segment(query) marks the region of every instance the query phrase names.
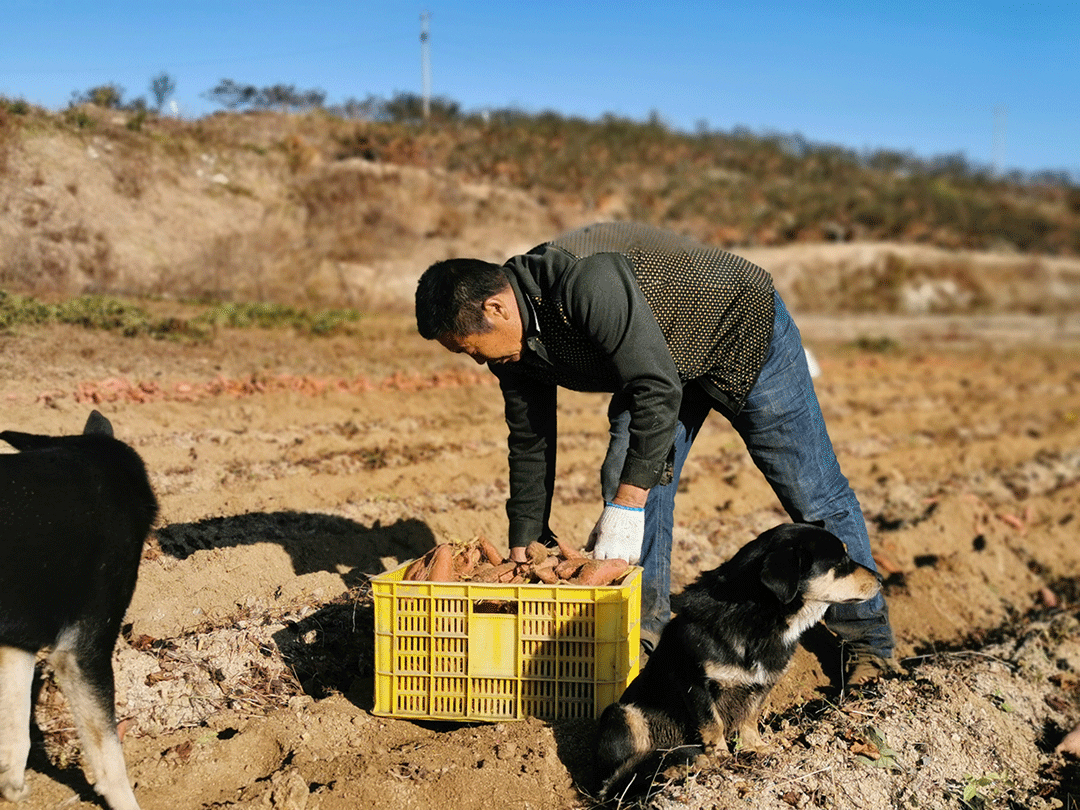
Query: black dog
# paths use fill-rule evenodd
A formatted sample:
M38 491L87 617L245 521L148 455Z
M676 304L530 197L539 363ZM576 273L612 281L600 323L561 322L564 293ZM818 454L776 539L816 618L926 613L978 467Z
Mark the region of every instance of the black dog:
M31 690L37 650L51 648L48 658L74 715L91 781L113 810L139 810L128 779L115 720L112 656L122 620L133 593L144 542L156 518L158 506L141 459L131 447L113 438L109 421L95 410L89 417L82 435L54 437L4 431L0 438L21 452L0 455L0 795L13 802L26 797L25 766L30 747Z
M763 533L717 569L704 573L672 601L676 615L665 628L645 667L620 698L603 712L599 724L597 759L602 799L624 792L637 777L647 787L667 753L675 753L681 762L703 753L721 756L728 754L727 739L737 735L740 750L760 750L765 747L757 728L763 701L789 664L800 636L821 619L830 604L865 601L880 590L877 574L850 559L841 540L826 530L807 524L784 524Z

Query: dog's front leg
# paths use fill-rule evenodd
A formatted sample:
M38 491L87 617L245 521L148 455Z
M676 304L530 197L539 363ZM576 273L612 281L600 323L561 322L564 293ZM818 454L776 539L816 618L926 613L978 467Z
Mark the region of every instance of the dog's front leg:
M724 759L731 755L726 740L727 732L725 724L714 704L711 708L712 717L706 722L699 725L699 732L706 755L718 760Z
M726 740L725 730L722 723L712 724L711 722L699 730L701 735L704 750L707 755L719 760L728 757L730 753Z
M737 732L738 736L738 750L743 751L760 752L766 749L767 745L759 733L756 720L740 726Z
M726 740L728 729L725 719L713 694L714 684L708 683L690 688L684 696L684 701L693 724L696 728L706 755L718 759L726 758L730 754Z
M762 705L767 694L763 692L754 696L747 707L746 712L737 725L737 732L739 740L738 748L745 751L758 752L765 750L767 746L759 732L759 723Z
M25 783L25 767L30 748L29 728L32 703L32 685L35 661L35 654L14 647L0 646L0 796L10 801L21 801L28 796L29 790Z

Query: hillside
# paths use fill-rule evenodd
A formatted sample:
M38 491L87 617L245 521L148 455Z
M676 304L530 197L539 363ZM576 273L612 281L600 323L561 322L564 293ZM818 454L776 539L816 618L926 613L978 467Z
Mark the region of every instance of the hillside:
M59 294L98 292L208 300L255 300L364 308L409 302L415 277L433 260L459 254L499 260L568 228L603 219L632 219L664 225L765 262L798 309L820 311L958 312L965 314L1075 311L1080 231L1080 189L1066 185L1018 185L928 167L925 174L856 162L842 153L807 149L801 158L784 140L720 135L679 136L656 126L614 120L591 123L551 116L448 122L435 126L347 121L320 113L293 116L267 112L221 114L193 121L146 117L87 105L56 114L0 105L0 289ZM775 251L782 246L808 246L807 250Z
M830 647L812 636L767 706L762 730L771 750L663 775L645 805L668 808L1053 810L1080 803L1080 762L1054 750L1080 717L1080 557L1075 539L1080 500L1080 259L1063 248L1076 236L1066 187L999 189L1015 207L1039 196L1045 232L1062 238L1025 251L955 220L919 233L867 233L835 242L748 228L735 212L671 219L665 145L652 168L631 161L602 173L599 152L580 168L581 189L542 179L566 175L567 144L543 139L520 164L509 158L514 139L484 140L494 130L339 122L320 115L235 114L182 123L83 107L57 116L7 110L0 119L0 391L5 428L52 434L77 432L95 407L145 459L162 511L115 654L122 745L143 810L346 810L393 805L420 808L570 810L593 808L592 721L433 724L374 716L373 610L368 579L440 542L483 535L505 544L506 452L501 399L489 373L417 336L409 308L416 277L431 260L460 252L497 259L579 224L611 216L649 219L731 246L773 273L823 371L815 383L839 458L862 503L885 586L905 673L858 692L842 688ZM683 473L671 566L677 589L785 516L729 426L715 415L705 425ZM553 528L563 540L583 545L600 503L597 468L607 440L603 396L567 393L559 402L560 441ZM83 775L65 701L42 669L25 810L100 808ZM704 171L712 202L743 205ZM357 309L323 320L325 306ZM542 153L556 162L555 176L538 165Z

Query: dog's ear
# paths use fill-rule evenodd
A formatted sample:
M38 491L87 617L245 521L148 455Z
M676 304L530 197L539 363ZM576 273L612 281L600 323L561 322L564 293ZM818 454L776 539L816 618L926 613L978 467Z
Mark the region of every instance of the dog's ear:
M104 435L110 437L114 436L113 429L108 419L95 409L90 414L83 430L83 435Z
M765 559L762 567L761 578L762 583L784 604L788 604L796 597L799 587L802 566L800 558L800 549L787 547L770 553Z

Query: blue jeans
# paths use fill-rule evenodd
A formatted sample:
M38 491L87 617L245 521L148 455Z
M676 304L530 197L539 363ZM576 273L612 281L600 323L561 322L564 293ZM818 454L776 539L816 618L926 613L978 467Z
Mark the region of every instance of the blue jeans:
M858 500L839 467L815 392L798 330L777 293L773 338L763 368L741 412L729 420L744 441L753 460L770 484L793 522L820 522L843 541L852 559L876 571L865 523ZM708 413L717 405L699 385L692 383L685 387L676 430L673 481L650 490L645 513L645 530L641 564L644 568L642 602L642 640L649 649L670 617L670 560L675 499L681 468ZM885 600L881 594L863 603L830 606L824 622L844 643L868 647L884 657L892 656L894 643ZM629 412L621 396L614 396L608 409L612 435L601 473L602 492L607 501L614 497L629 441Z

